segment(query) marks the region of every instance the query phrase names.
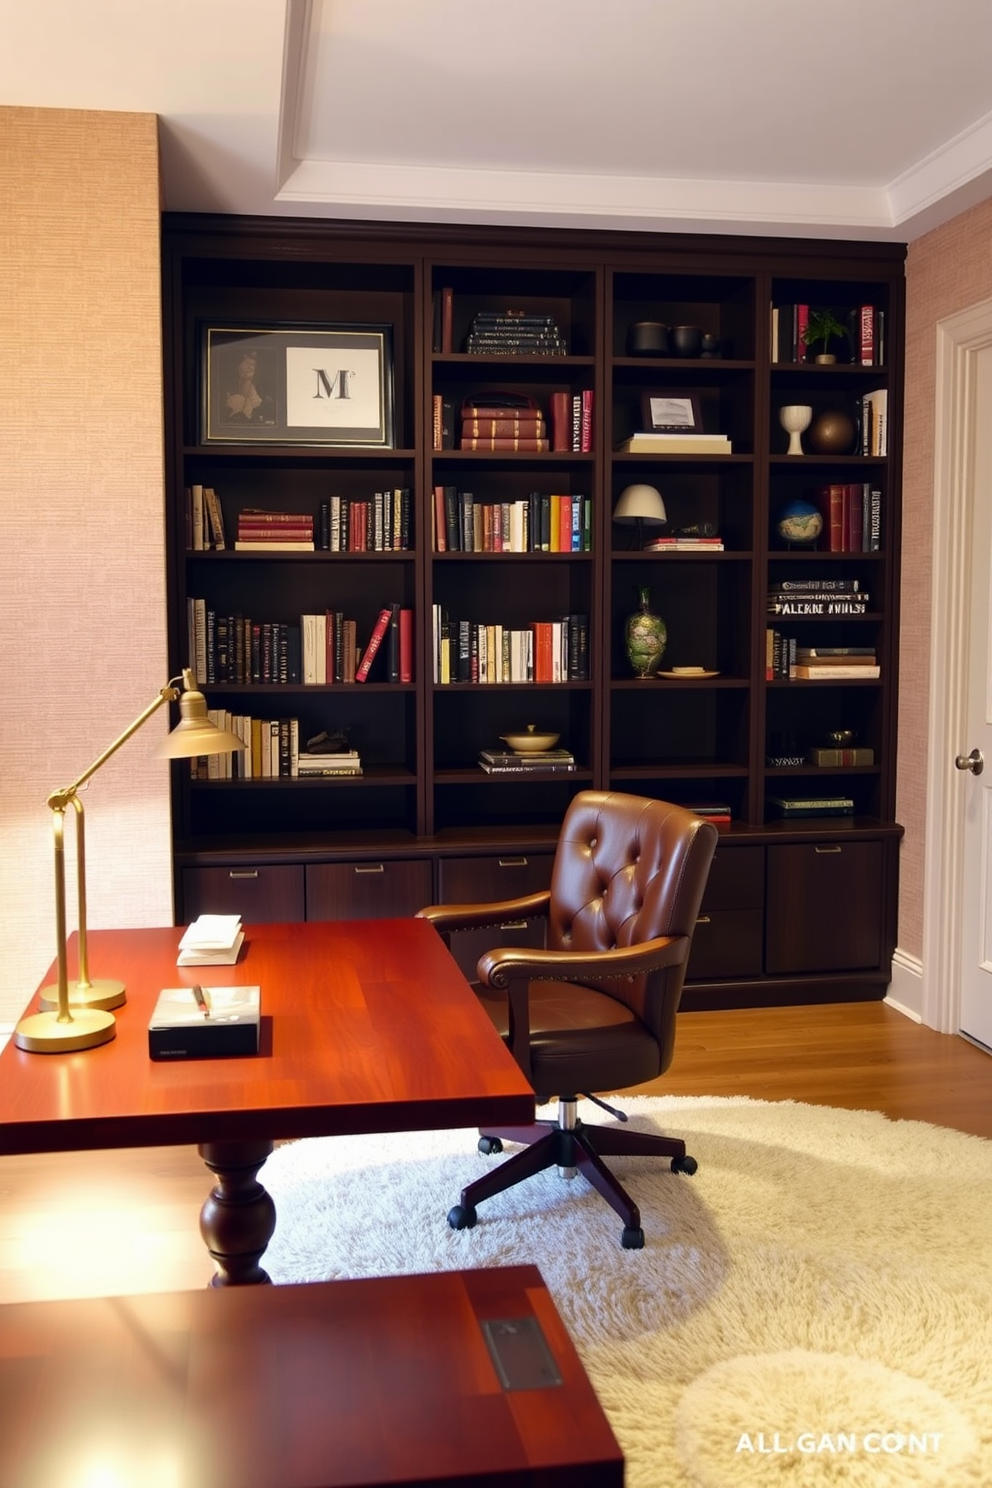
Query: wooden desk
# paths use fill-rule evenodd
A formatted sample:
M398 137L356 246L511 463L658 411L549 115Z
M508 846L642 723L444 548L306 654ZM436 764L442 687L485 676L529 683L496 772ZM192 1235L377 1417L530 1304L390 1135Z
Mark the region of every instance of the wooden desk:
M99 1481L174 1485L178 1488L364 1488L374 1485L487 1483L565 1488L621 1488L623 1456L536 1267L525 1266L405 1277L15 1305L0 1308L0 1482L24 1488ZM490 1358L482 1321L533 1319L538 1323L561 1382L537 1388L505 1389Z
M529 1122L535 1097L446 949L427 921L412 919L247 926L245 947L236 966L179 969L175 964L181 928L89 932L90 974L117 977L126 983L127 1003L117 1014L117 1037L100 1048L69 1054L28 1054L10 1042L0 1057L0 1154L195 1143L217 1182L201 1212L201 1231L218 1268L215 1286L268 1281L259 1263L275 1227L274 1204L256 1177L275 1140L320 1135ZM256 1056L158 1063L149 1059L147 1026L160 989L197 983L209 986L257 984L261 987L261 1050Z

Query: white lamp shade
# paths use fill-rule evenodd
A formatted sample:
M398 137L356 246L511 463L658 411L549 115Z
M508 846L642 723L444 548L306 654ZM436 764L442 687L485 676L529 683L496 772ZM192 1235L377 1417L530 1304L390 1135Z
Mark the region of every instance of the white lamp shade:
M614 521L626 525L632 525L639 522L648 525L664 525L667 520L666 509L662 497L656 488L643 483L637 483L626 487L619 496L613 514Z

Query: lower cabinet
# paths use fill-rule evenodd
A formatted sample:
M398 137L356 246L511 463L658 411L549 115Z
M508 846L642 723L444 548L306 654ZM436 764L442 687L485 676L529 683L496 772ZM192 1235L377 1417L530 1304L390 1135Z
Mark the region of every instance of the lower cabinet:
M305 918L305 893L304 868L299 864L232 867L192 867L181 870L182 922L189 923L201 914L239 914L246 923L299 922Z
M312 864L306 866L306 919L313 920L408 917L432 902L432 867L430 858Z
M880 841L775 845L767 847L767 922L766 969L770 975L878 969L882 957L883 889L883 847Z
M764 926L764 848L759 845L719 850L715 854L695 929L686 973L687 981L759 976L763 968Z
M441 859L438 866L438 903L490 903L523 896L550 887L553 854L509 854ZM468 981L475 981L478 960L485 951L504 945L539 947L544 945L544 921L522 919L509 921L497 927L455 933L451 938L451 952Z

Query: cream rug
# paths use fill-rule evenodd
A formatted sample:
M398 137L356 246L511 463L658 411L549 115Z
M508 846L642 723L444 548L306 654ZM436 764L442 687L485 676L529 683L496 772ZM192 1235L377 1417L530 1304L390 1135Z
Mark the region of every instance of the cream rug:
M625 1452L629 1488L749 1488L753 1485L841 1485L851 1488L987 1488L992 1482L992 1142L919 1123L810 1105L713 1098L626 1098L633 1125L683 1136L700 1166L695 1178L672 1175L663 1161L615 1158L611 1163L641 1208L645 1250L622 1250L619 1219L582 1178L565 1183L554 1169L480 1205L476 1229L454 1233L445 1220L464 1183L501 1159L478 1155L475 1130L307 1140L277 1149L260 1175L277 1203L278 1225L265 1262L275 1282L286 1282L534 1262L540 1267ZM582 1103L584 1120L611 1119Z

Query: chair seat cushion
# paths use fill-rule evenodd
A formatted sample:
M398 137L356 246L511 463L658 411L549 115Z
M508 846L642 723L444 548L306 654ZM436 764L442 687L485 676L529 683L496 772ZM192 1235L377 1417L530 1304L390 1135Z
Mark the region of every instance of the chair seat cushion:
M661 1072L659 1044L647 1028L626 1005L599 991L575 983L536 980L529 983L531 1079L539 1099L621 1089L656 1078ZM508 1038L508 1003L505 995L490 988L476 988L485 1009L503 1038Z

